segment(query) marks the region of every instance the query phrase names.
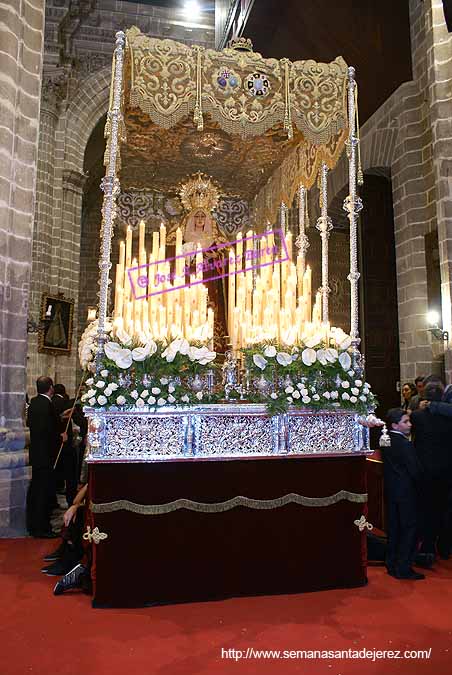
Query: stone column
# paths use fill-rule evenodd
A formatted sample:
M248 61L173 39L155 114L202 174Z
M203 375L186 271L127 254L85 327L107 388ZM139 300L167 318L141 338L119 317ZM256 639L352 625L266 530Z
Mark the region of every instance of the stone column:
M64 383L70 395L75 394L76 376L78 361L78 308L81 231L82 205L84 188L86 181L85 174L72 170L63 170L63 185L62 216L59 234L58 258L55 262L52 271L52 281L65 296L74 298L73 330L71 354L67 357L57 357L55 365L55 378L59 381Z
M452 34L448 33L441 0L429 0L426 2L425 25L427 56L428 88L428 100L432 135L433 169L437 191L436 206L440 262L442 314L443 327L451 337L452 325L452 159L452 124L450 103L452 92ZM450 348L446 349L445 368L447 381L452 382L452 352Z
M31 268L31 254L36 174L42 60L43 48L45 0L22 0L18 4L0 0L0 86L2 94L0 98L0 304L0 536L13 536L25 533L25 499L28 482L27 454L24 448L23 414L25 393L26 371L28 294Z
M28 338L27 387L29 393L34 392L36 378L42 374L53 376L54 356L38 353L38 335L37 328L39 323L42 294L45 291L55 291L51 287L50 281L52 262L53 229L55 214L54 188L55 182L55 132L58 119L58 111L61 98L61 88L56 79L45 76L42 85L36 189L36 203L34 219L32 254L32 272L30 290L29 315L31 327Z

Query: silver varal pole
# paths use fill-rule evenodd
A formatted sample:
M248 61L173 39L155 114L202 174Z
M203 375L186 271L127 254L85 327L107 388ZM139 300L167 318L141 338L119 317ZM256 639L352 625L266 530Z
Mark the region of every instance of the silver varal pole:
M302 185L300 185L298 191L298 220L299 232L295 241L295 245L299 252L302 262L303 273L306 266L306 261L307 251L310 245L308 236L306 234L306 209L307 189Z
M357 224L358 214L362 207L362 201L357 195L357 153L358 139L356 135L356 118L355 95L356 84L355 79L355 70L352 66L348 68L348 112L349 136L347 141L349 166L349 193L344 202L344 209L347 213L350 225L350 272L348 277L351 288L351 318L350 335L352 339L352 345L356 351L360 342L358 325L359 321L358 283L360 276L358 269L358 253Z
M99 278L99 304L98 319L96 365L99 366L107 336L105 332L107 313L108 287L110 283L109 274L111 267L110 257L111 253L111 242L113 231L113 226L116 214L116 202L120 189L119 180L116 175L119 150L119 129L122 122L121 100L123 72L125 37L124 32L120 31L116 33L116 42L113 61L114 65L112 94L107 123L110 129L109 144L109 156L106 174L101 183L101 188L104 193L102 211L102 222L99 267L100 271Z
M325 325L329 320L329 305L328 303L330 290L329 285L329 254L328 243L330 232L333 226L331 218L328 215L328 194L327 189L328 167L324 162L321 168L321 216L318 218L316 226L320 233L322 245L322 285L320 289L322 297L322 321Z

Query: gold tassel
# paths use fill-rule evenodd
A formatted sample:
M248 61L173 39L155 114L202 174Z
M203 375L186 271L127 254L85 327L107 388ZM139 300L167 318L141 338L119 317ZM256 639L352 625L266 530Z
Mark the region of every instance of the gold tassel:
M196 100L194 112L194 121L197 126L197 131L202 131L204 127L203 123L202 102L202 91L201 68L201 47L196 47L197 56L196 73Z
M284 124L283 129L287 132L289 141L293 138L293 129L291 113L290 97L289 80L290 72L289 67L290 63L288 59L283 59L282 61L284 65L285 73L285 107Z

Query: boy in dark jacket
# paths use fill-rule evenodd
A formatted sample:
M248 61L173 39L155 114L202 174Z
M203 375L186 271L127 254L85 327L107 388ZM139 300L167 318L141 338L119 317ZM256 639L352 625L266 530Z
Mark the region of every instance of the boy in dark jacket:
M408 438L411 428L410 417L401 409L395 408L388 411L387 415L391 446L384 448L383 455L384 479L386 503L387 529L388 540L386 566L389 574L398 579L420 580L426 577L418 573L412 569L412 564L415 554L417 539L417 516L418 484L421 477L421 468L417 458L413 444Z

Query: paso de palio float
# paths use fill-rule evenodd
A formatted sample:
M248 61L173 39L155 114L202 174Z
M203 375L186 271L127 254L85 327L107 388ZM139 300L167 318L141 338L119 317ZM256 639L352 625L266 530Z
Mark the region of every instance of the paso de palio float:
M368 425L375 403L359 351L357 221L362 204L357 192L359 172L355 72L340 58L329 64L261 58L246 39L238 39L221 52L146 37L135 28L118 33L113 63L111 99L106 128L107 143L102 216L98 319L87 327L79 346L86 387L82 398L89 421L90 511L86 537L93 542L94 605L132 606L253 594L287 593L363 585L366 581L365 534L367 528L365 458L369 450ZM328 175L346 148L349 162L349 194L344 203L350 223L350 327L331 327L329 316L328 240L333 224L328 214ZM141 163L150 188L164 189L181 200L178 220L154 228L143 221L120 242L114 280L114 306L108 307L112 244L120 183L129 183L129 166ZM309 189L318 183L320 197L321 287L313 293L311 269L307 265L306 207ZM216 219L219 201L227 195L253 197L250 221L232 238L222 232ZM287 223L288 208L297 199L296 240ZM242 164L232 171L233 153L240 148ZM340 551L331 565L331 550ZM212 141L220 150L209 153Z

